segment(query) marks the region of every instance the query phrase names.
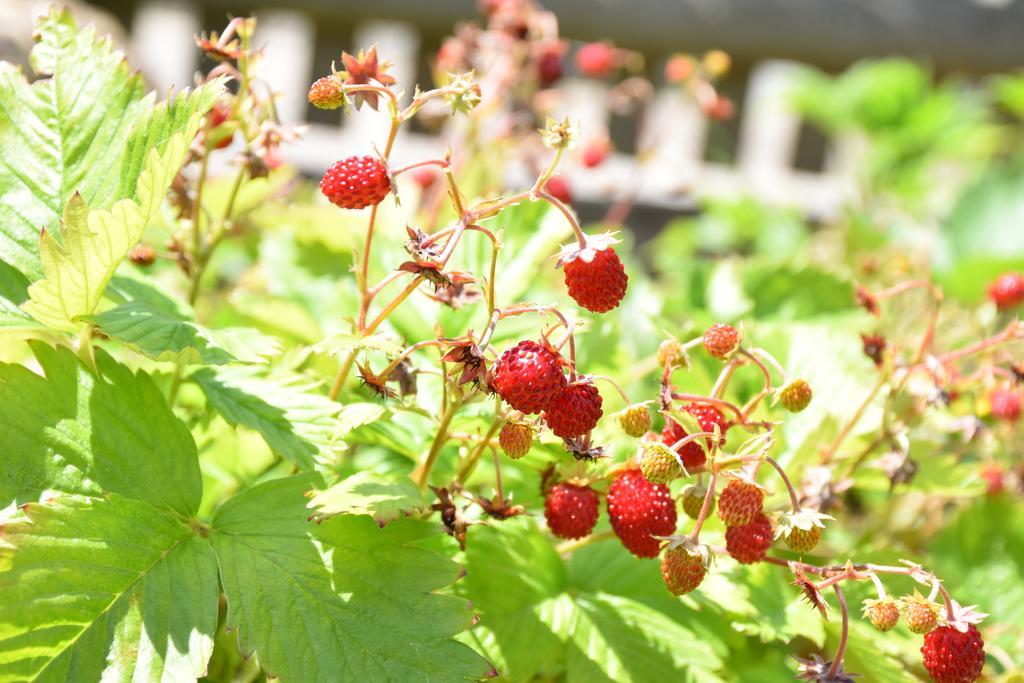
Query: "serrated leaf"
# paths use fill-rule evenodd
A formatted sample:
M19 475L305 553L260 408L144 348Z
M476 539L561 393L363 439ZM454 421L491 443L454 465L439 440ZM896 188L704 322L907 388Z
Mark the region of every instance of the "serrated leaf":
M306 507L314 510L313 516L319 521L339 514L369 515L379 523L386 523L408 514L428 509L421 492L409 477L387 477L364 471L349 477L325 490L316 492Z
M358 428L375 422L382 418L387 410L382 404L365 403L351 403L343 406L338 415L334 438L336 440L344 439L349 433Z
M146 225L159 207L184 158L191 140L198 129L202 113L197 108L192 114L187 127L168 141L162 152L155 148L150 151L136 186L136 199L123 199L109 209L89 209L83 196L76 191L69 199L62 218L62 242L48 232L39 240L44 278L29 287L30 300L22 308L37 320L51 327L66 331L76 331L79 317L93 313L117 267L141 237ZM193 100L203 100L209 93L209 89L190 94Z
M123 304L99 314L82 317L106 334L131 346L150 358L160 361L177 361L187 364L219 365L233 362L250 363L266 363L268 357L280 353L281 345L277 340L250 328L232 328L210 329L180 315L161 310L146 302L136 301Z
M196 509L201 495L201 481L194 442L184 424L174 416L153 380L143 373L133 373L98 350L96 357L98 376L85 368L71 351L34 341L31 345L45 376L40 376L22 366L0 363L0 391L11 399L0 401L0 506L35 500L45 491L98 496L108 492L143 501L188 517Z
M27 300L28 296L27 289L29 284L25 277L14 268L0 261L0 328L14 328L37 327L38 323L20 309L21 304Z
M415 545L439 533L438 525L402 520L381 529L367 516L338 516L319 525L307 521L303 494L314 482L304 475L264 483L232 499L217 513L211 538L218 555L223 586L228 600L228 625L238 630L242 651L256 652L264 669L286 681L316 682L393 680L406 682L452 680L483 677L490 666L468 647L450 638L469 625L472 615L464 600L434 593L457 579L458 567L447 558Z
M222 81L208 84L190 95L183 94L167 105L153 108L153 95L145 96L142 76L130 69L121 53L114 50L109 40L98 38L92 28L78 29L67 9L54 8L39 20L30 61L38 77L31 84L15 66L0 62L0 158L5 159L0 165L0 260L12 265L33 281L46 273L37 248L41 228L55 234L58 220L75 192L93 209L104 209L138 191L137 184L146 154L155 148L163 153L175 133L188 132L196 115L207 111L222 88ZM162 199L162 189L154 190Z
M382 335L372 335L364 337L345 333L338 333L326 337L311 347L312 353L323 354L333 357L354 351L367 350L381 351L391 356L396 356L402 352L402 346L389 338Z
M211 406L232 426L242 425L260 433L275 452L307 470L333 462L335 453L333 445L334 417L342 406L315 391L316 384L299 375L263 376L255 368L236 367L204 368L190 376L203 390Z

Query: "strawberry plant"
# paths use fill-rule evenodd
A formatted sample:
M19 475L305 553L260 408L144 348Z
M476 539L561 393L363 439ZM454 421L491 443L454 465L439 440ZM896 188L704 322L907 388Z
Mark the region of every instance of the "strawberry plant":
M110 43L56 8L38 20L30 74L0 65L0 631L0 680L437 681L495 678L511 681L792 680L1011 680L1023 653L1024 517L1020 444L1023 244L1019 230L997 243L964 246L964 216L983 204L990 226L1016 173L1005 158L957 186L954 205L935 202L927 181L949 155L978 162L959 142L1017 134L991 125L977 94L934 86L909 62L873 66L902 97L883 107L865 65L835 80L811 78L794 100L824 125L865 131L871 154L862 195L824 226L750 200L707 200L700 216L675 220L645 247L622 229L639 190L625 187L597 225L580 224L563 167L601 167L615 153L608 130L583 131L553 114L569 71L607 83L622 113L648 107L654 92L639 54L604 41L570 49L553 16L528 0L485 2L483 23L463 26L437 53L433 87L396 82L374 46L344 54L304 88L311 106L381 118L383 136L338 153L316 185L281 161L302 132L279 122L249 17L195 41L214 67L159 103ZM664 77L717 121L734 113L715 83L731 68L727 54L671 56ZM413 121L436 129L448 148L435 158L405 158L403 135ZM643 168L659 132L640 130L637 163Z

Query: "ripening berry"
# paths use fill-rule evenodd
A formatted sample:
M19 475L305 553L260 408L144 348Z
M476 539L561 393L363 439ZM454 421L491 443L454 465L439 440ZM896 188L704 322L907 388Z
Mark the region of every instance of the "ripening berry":
M801 553L805 553L809 552L815 548L820 540L822 529L817 526L813 526L809 529L793 528L785 537L785 542L788 547L795 552Z
M668 363L673 367L687 367L686 358L679 341L675 339L669 339L660 343L657 352L657 360L660 367L665 367Z
M503 452L512 459L518 459L526 455L530 450L534 436L533 428L524 422L510 421L503 425L499 433L499 444Z
M639 438L648 432L651 426L651 417L646 405L641 403L631 405L619 412L618 416L621 428L628 435L635 438Z
M692 403L686 405L683 409L695 417L702 431L714 433L716 425L723 438L728 428L728 424L724 416L719 409L710 404ZM678 451L688 471L692 471L702 467L706 461L706 453L696 441L691 441L683 445ZM662 442L669 447L688 436L687 431L680 425L668 417L662 431ZM705 437L705 442L709 449L714 441L709 437Z
M226 102L222 100L216 102L208 114L207 119L209 130L206 134L206 138L207 146L217 149L222 149L230 145L234 136L234 130L217 130L227 122L232 113L231 106Z
M923 657L923 665L936 683L971 683L981 676L985 660L984 643L975 624L969 624L964 633L952 626L941 626L926 634L921 650Z
M682 492L681 497L683 510L691 519L698 519L707 493L707 486L702 484L693 484L685 487ZM715 499L713 495L709 505L708 513L709 515L715 510Z
M751 564L763 560L772 542L773 534L771 522L765 514L760 513L750 522L740 526L731 526L726 531L726 549L732 557L742 564Z
M609 488L607 495L607 507L612 528L623 544L632 554L642 558L656 558L662 542L654 536L668 536L674 532L677 519L676 507L667 486L649 483L639 469L630 469L619 474Z
M527 414L538 413L544 410L566 384L566 379L563 373L561 359L552 348L529 340L525 340L506 350L495 365L493 376L494 387L499 396L515 409Z
M1024 302L1024 274L1013 272L1000 275L990 286L988 290L989 298L995 303L998 310L1003 311L1013 308Z
M326 171L320 183L321 192L334 204L345 209L359 209L378 204L387 196L392 188L385 164L378 158L370 156L354 156L338 161Z
M595 78L602 78L610 74L615 69L615 58L614 47L609 43L605 42L587 43L576 52L576 64L582 74Z
M555 435L567 440L586 434L592 430L602 416L602 399L595 385L590 380L579 380L564 387L551 399L544 412L544 420Z
M157 255L155 250L150 246L142 244L138 244L130 250L129 257L130 261L135 264L141 266L148 266L154 263Z
M581 162L584 167L589 168L593 168L599 166L608 157L612 150L611 142L605 137L601 137L590 141L583 149L581 155Z
M703 344L708 353L712 356L719 359L725 359L738 348L739 342L739 332L732 326L727 324L717 323L707 329L703 337Z
M572 193L568 182L561 176L556 175L548 179L544 186L544 192L565 204L571 204L573 199Z
M655 484L667 484L682 475L682 471L675 456L668 447L661 443L650 441L644 441L641 445L641 452L639 463L642 473L647 480Z
M628 278L623 265L612 246L597 250L592 250L590 254L582 253L577 257L565 262L564 267L565 282L569 294L577 304L594 313L603 313L611 310L618 306L627 291Z
M916 596L901 599L901 612L908 628L911 632L919 634L927 633L936 627L938 620L938 611L935 604L920 596Z
M779 400L782 406L789 412L800 412L808 406L812 399L813 394L811 389L807 382L801 379L796 379L785 386L779 393Z
M1019 394L1011 389L1001 388L996 388L990 394L989 399L992 416L1000 420L1011 422L1017 421L1021 414L1021 398Z
M334 76L327 76L318 79L310 86L307 97L309 102L319 109L330 110L338 109L344 102L344 95L340 84Z
M591 487L567 483L559 483L550 488L545 498L545 516L549 527L555 536L565 539L578 539L589 535L596 524L599 514L599 496Z
M887 597L881 599L873 600L869 599L864 601L863 613L874 627L880 631L885 632L893 629L898 623L900 616L899 608L895 600Z
M762 513L764 491L760 487L751 482L734 479L728 483L719 495L718 506L718 516L728 527L741 526L749 523Z
M681 545L676 547L671 547L666 550L662 558L661 570L663 579L667 589L674 595L679 596L689 593L698 587L706 574L707 566L705 559L701 554L692 551L685 546Z

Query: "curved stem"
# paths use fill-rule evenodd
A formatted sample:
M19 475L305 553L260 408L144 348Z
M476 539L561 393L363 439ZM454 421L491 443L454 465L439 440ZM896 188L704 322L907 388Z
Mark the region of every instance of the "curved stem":
M825 464L829 463L840 446L855 426L863 416L868 407L888 380L883 374L842 429L828 449L822 456L822 463Z
M772 383L771 374L758 357L749 351L741 348L738 352L755 364L761 371L764 377L765 383L765 389L770 392L772 388Z
M587 238L576 219L569 208L561 201L543 191L535 193L537 197L553 205L560 211L570 224L576 237L578 245L581 249L587 247Z
M765 456L765 461L769 463L778 473L784 482L788 491L792 507L793 512L799 512L801 508L798 497L789 477L785 471L777 461L770 456Z
M837 583L833 588L836 594L841 609L842 625L841 639L835 656L828 671L825 676L825 680L833 680L836 675L841 668L848 641L849 629L849 620L848 609L844 593Z
M710 510L710 506L714 496L717 479L717 471L713 469L711 473L704 500L693 530L689 537L693 541L697 541L704 522L708 515Z
M631 403L629 397L618 383L610 377L603 375L591 375L594 379L603 381L613 386L627 405Z

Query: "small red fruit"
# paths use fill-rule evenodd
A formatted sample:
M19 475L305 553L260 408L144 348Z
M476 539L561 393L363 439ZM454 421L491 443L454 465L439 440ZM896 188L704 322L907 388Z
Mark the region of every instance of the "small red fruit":
M933 680L939 683L971 683L981 676L985 660L984 643L975 624L969 624L965 633L952 626L941 626L933 630L926 635L921 649L924 665Z
M234 136L234 132L215 131L221 126L227 122L231 115L231 106L227 103L223 101L217 101L207 116L208 125L210 130L207 134L207 141L208 145L216 149L222 149L230 145Z
M623 544L632 554L642 558L655 558L658 554L662 542L654 536L668 536L674 531L677 519L676 507L667 486L653 484L647 481L639 469L630 469L619 474L609 488L607 495L607 507L612 528Z
M542 85L546 87L551 85L560 80L563 75L563 66L562 59L563 49L560 45L556 43L544 49L541 54L537 62L537 71L538 77Z
M703 337L703 344L708 353L712 356L719 359L725 359L739 346L739 332L732 326L727 324L717 323L707 329Z
M566 380L562 370L562 360L552 348L529 340L525 340L506 350L497 362L494 371L494 388L502 399L515 409L528 414L542 412L566 384Z
M716 424L722 436L728 430L728 425L724 416L719 409L710 404L690 403L682 409L694 416L703 431L708 432L714 432ZM704 465L706 461L706 454L698 443L692 441L680 447L679 452L687 469L694 470ZM662 431L662 440L665 445L671 446L689 435L682 426L670 419L666 419L666 423ZM706 442L709 448L712 443L711 438L705 438Z
M568 183L562 176L553 176L547 180L544 187L544 191L556 199L566 204L571 204L573 199L572 193Z
M155 262L157 255L156 251L150 246L143 244L138 244L130 250L129 257L130 261L135 264L141 266L147 266L151 265Z
M699 586L706 574L707 570L708 557L706 551L702 553L699 548L689 547L684 544L675 546L671 545L666 550L662 558L661 571L666 587L673 595L680 596L691 592Z
M988 296L996 305L998 310L1003 311L1017 306L1024 302L1024 274L1013 272L1000 275L990 286L988 290Z
M544 420L555 435L563 439L571 439L590 432L602 416L602 398L592 381L583 379L569 384L561 389L549 403L544 413Z
M612 150L611 142L605 136L597 139L590 141L583 150L581 156L581 162L584 167L589 168L593 168L599 166L608 157Z
M370 156L355 156L338 161L326 171L320 183L321 192L334 204L345 209L359 209L380 203L391 190L391 183L384 163L378 158Z
M695 64L694 60L690 55L678 54L669 58L665 66L664 74L667 83L678 84L688 80L693 74L695 70Z
M742 564L751 564L763 560L772 542L773 533L771 522L765 514L759 513L752 521L741 526L730 526L726 532L726 549L732 557Z
M439 176L439 173L433 168L424 166L416 169L412 172L413 179L420 189L425 191L433 185Z
M587 43L576 52L576 65L584 75L596 78L603 78L612 72L615 67L615 58L614 47L609 43L605 42Z
M762 512L764 492L760 487L751 482L734 479L728 483L719 496L718 507L718 514L723 523L730 527L735 527L745 525L751 522Z
M526 455L531 448L534 436L533 428L524 422L509 421L504 424L499 433L499 445L505 454L514 459L519 459Z
M582 307L594 313L604 313L617 307L625 294L628 281L623 265L613 248L608 247L598 250L583 249L578 257L564 263L565 281L569 295Z
M1020 418L1022 408L1020 395L1016 392L1012 390L1003 388L997 388L991 392L989 399L992 415L997 419L1009 422L1013 422Z
M599 514L599 498L597 493L589 487L568 483L560 483L551 487L545 499L545 515L549 527L555 536L566 539L578 539L589 535L596 524Z

